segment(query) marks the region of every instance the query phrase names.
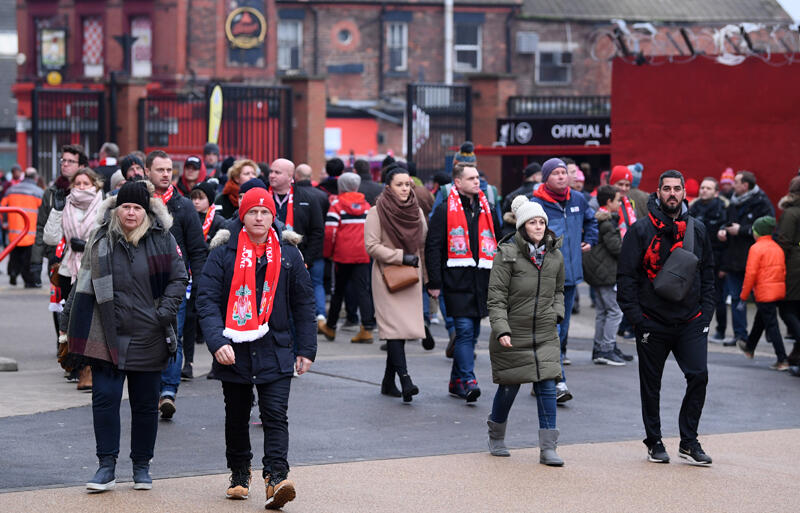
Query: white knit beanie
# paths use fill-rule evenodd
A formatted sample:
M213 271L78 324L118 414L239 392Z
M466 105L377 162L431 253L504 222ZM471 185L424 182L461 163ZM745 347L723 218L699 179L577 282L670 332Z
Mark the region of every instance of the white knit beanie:
M518 229L522 226L529 220L536 217L542 217L548 224L548 218L542 207L539 203L529 200L525 195L520 195L515 198L512 203L511 208L515 215L516 219L516 228Z

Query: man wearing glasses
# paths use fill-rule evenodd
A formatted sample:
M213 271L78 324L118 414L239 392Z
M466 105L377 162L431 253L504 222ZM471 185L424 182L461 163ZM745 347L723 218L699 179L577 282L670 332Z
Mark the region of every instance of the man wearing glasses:
M639 220L630 227L624 239L618 263L617 286L617 302L634 327L639 364L640 391L649 462L668 463L669 457L662 442L659 405L662 374L666 360L671 351L686 379L686 389L679 415L680 444L679 456L694 465L710 465L712 460L703 450L697 439L697 429L704 404L708 379L707 364L707 349L708 327L715 308L713 255L709 236L704 223L690 218L685 200L684 177L679 171L669 170L660 175L658 191L649 196L648 206L649 216ZM691 288L682 301L672 301L661 296L652 284L672 252L683 245L689 226L695 227L692 251L698 260L694 272Z
M81 145L66 145L61 148L60 173L55 182L45 189L38 212L35 241L31 258L31 272L36 277L38 285L42 285L40 281L43 262L43 258L47 258L49 267L56 263L56 247L43 244L43 231L52 209L63 210L69 190L71 177L82 167L88 166L88 159ZM56 319L56 331L59 324Z

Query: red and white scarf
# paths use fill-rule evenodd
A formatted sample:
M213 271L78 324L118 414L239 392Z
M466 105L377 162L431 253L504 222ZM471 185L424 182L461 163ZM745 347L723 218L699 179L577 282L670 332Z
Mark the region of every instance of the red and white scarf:
M174 187L171 183L167 190L163 195L156 192L154 197L158 197L161 198L165 205L169 202L173 195L174 191Z
M208 237L209 231L215 217L216 205L211 204L205 216L202 226L204 237L206 240Z
M463 209L462 202L456 187L451 187L447 200L448 204L447 211L447 248L448 254L447 267L476 267L476 262L471 250L466 216ZM480 207L478 226L479 236L479 258L477 264L477 268L491 269L494 256L497 248L490 206L483 192L479 191L478 195Z
M627 197L621 197L621 204L619 214L620 219L619 222L620 234L623 239L628 229L637 220L634 209L630 201Z
M286 217L284 221L287 230L294 231L294 220L293 197L293 185L287 194L289 199L283 200L288 202L286 209ZM277 192L276 194L270 186L269 191L275 199L276 207L279 211L279 205L282 205L282 202L279 202L277 198Z
M270 331L268 323L273 306L280 273L281 259L280 240L275 230L270 227L265 249L267 263L264 283L259 307L256 301L256 276L257 248L243 227L238 236L236 262L229 292L223 335L235 343L256 341Z

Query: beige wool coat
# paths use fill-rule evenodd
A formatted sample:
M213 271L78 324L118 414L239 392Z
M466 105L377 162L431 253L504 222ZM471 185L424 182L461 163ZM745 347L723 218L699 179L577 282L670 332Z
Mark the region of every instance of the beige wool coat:
M387 265L402 265L403 250L395 248L383 232L377 208L371 208L367 214L365 230L365 241L366 251L374 261L371 278L373 300L380 339L420 339L425 337L422 297L423 283L427 280L424 264L424 249L427 227L422 210L420 210L420 220L422 231L419 248L416 254L420 260L418 271L420 279L416 284L394 293L388 291L382 277L382 266Z

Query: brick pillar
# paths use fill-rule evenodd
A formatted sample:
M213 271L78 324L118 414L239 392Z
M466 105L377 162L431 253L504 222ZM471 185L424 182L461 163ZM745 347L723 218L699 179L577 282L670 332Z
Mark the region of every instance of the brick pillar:
M144 151L144 148L139 148L138 133L139 126L138 113L138 107L139 99L147 96L147 81L133 78L121 78L118 83L117 104L117 123L119 128L117 142L120 148L120 154L125 155L137 149Z
M305 163L309 164L313 171L313 179L318 179L320 172L324 167L325 163L324 133L326 114L326 102L325 79L320 77L283 77L282 83L292 88L291 98L293 119L292 124L292 159L296 164Z
M472 140L476 146L490 146L497 140L497 119L506 115L508 97L517 95L517 86L515 78L511 75L499 74L480 74L468 76L468 81L472 89ZM501 156L479 156L478 161L479 169L486 174L488 182L501 190Z

